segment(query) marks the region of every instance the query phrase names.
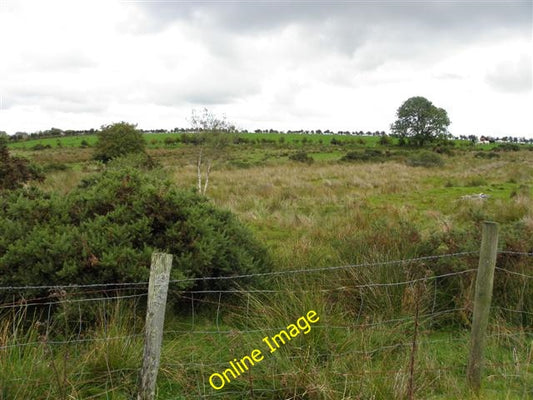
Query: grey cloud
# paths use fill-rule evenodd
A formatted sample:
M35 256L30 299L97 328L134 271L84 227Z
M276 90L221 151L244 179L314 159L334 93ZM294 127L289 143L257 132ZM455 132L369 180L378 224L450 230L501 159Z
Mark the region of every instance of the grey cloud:
M142 2L135 4L153 23L147 25L147 29L162 29L178 20L211 29L230 31L239 34L251 34L278 29L293 24L301 24L313 26L319 31L326 26L333 26L351 33L354 27L359 31L370 33L376 27L382 26L392 31L409 29L420 33L440 31L452 35L459 33L477 35L487 31L501 28L530 30L532 21L532 4L529 0L517 1L508 0L492 1L474 0L443 2L439 0L421 1L351 1L291 1L285 0L271 1L258 0L233 2L221 1L175 2L159 1Z
M511 33L530 36L532 22L531 1L488 1L474 0L443 2L438 0L424 1L293 1L284 0L270 1L261 0L252 1L173 1L155 1L135 3L149 22L145 24L147 30L161 30L175 23L192 27L192 33L209 52L223 58L231 58L238 63L244 56L237 54L238 38L246 37L265 36L296 27L301 33L296 39L300 45L314 48L313 57L335 54L354 59L356 68L361 71L375 70L387 62L395 60L435 60L460 46L482 40L491 40ZM297 60L293 55L288 57Z
M279 0L273 1L255 0L251 1L198 1L194 2L184 1L153 1L136 3L139 7L157 22L160 29L177 20L183 20L222 26L230 30L251 32L274 29L292 23L312 23L333 20L356 23L394 22L399 20L403 23L416 23L418 28L425 26L440 27L449 27L458 24L482 25L484 21L494 27L497 21L504 25L531 24L531 2L526 0L519 1L505 0L496 1L474 0L444 2L439 0L419 1L330 1L301 1Z
M527 92L532 90L532 61L531 56L523 56L515 61L509 61L501 63L486 75L486 82L498 91L510 93L518 93Z

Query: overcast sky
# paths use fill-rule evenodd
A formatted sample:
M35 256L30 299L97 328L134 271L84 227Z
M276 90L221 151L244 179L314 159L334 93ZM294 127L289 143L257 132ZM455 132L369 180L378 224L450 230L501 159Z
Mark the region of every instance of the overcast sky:
M121 121L133 122L143 129L188 127L192 109L208 108L219 115L224 114L240 128L249 130L269 128L284 130L312 129L388 131L398 107L410 96L423 96L447 111L452 123L449 129L455 135L533 136L532 54L533 50L532 1L491 0L401 1L230 1L50 1L0 0L0 129L8 132L45 130L54 127L65 129L86 129Z

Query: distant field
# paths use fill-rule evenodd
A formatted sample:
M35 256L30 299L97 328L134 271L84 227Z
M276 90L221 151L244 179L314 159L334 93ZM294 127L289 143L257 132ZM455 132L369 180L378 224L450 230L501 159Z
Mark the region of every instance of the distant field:
M34 146L39 144L45 146L49 145L53 148L60 147L80 147L82 142L85 140L89 145L93 145L96 143L97 139L96 135L85 135L83 136L73 136L61 137L45 138L33 139L22 141L17 142L9 143L9 148L16 149L32 149Z
M232 139L238 140L239 138L260 143L269 143L314 144L330 144L333 139L348 143L370 146L378 145L379 137L371 136L357 136L306 134L257 133L240 133L238 134L231 134ZM68 147L79 147L84 140L90 145L94 145L97 139L95 135L86 135L82 136L55 137L51 138L33 139L18 142L10 143L9 147L15 149L29 149L38 144L46 146L57 147L61 146ZM183 133L155 133L151 134L145 134L145 138L149 147L158 147L165 146L165 139L173 139L182 137Z
M377 147L382 147L379 143L380 137L376 136L352 136L333 134L326 135L316 134L294 134L272 133L241 133L237 134L231 134L232 140L238 143L240 139L258 144L278 144L283 146L284 144L299 145L303 146L308 145L329 145L336 141L352 146ZM10 143L8 148L17 149L26 149L30 150L37 145L56 147L81 147L83 140L91 147L96 143L97 139L96 135L85 135L83 136L73 136L32 139L24 141ZM176 147L182 143L165 143L165 139L179 139L184 133L155 133L144 135L147 142L148 148ZM470 148L480 150L490 150L498 145L497 143L472 145L469 141L457 140L452 140L456 148ZM394 138L390 138L391 145L395 145L399 142Z

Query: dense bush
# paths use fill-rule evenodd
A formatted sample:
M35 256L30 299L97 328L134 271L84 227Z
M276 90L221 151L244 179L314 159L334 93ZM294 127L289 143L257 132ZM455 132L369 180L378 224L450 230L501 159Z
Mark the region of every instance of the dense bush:
M445 145L441 144L434 147L433 146L433 151L439 154L444 154L449 156L453 156L455 154L453 150L452 149L453 145ZM455 143L450 141L449 143L453 144Z
M98 138L94 155L94 159L100 161L107 162L112 159L118 157L133 153L145 153L145 141L141 132L136 129L136 126L125 122L121 122L102 127L101 131L97 133Z
M199 145L204 143L206 139L205 140L205 136L202 136L198 134L182 134L181 137L181 142L184 144L188 144Z
M131 154L113 159L104 166L108 169L118 170L126 168L130 168L142 170L146 171L155 169L161 166L160 164L149 155L145 153L139 153L135 154Z
M10 190L15 189L32 180L43 181L44 177L39 168L33 165L27 160L23 158L11 156L7 148L7 141L5 137L0 137L0 193L4 190Z
M178 144L180 141L180 137L166 137L164 140L164 144L168 146L170 146Z
M444 165L444 161L441 156L435 153L426 151L422 152L416 154L407 159L407 164L411 166L432 167L439 167Z
M268 270L269 263L266 251L234 217L231 213L214 208L207 200L193 193L175 189L169 184L146 176L131 168L118 170L110 169L103 173L82 181L79 187L66 196L45 193L36 189L7 192L0 199L0 285L14 286L29 285L62 285L113 282L127 282L146 281L149 275L150 258L153 251L160 250L174 254L172 279L248 274ZM182 288L222 288L230 285L230 280L200 280L183 283Z
M305 152L296 152L298 153L291 154L289 157L290 160L300 162L306 163L310 164L314 162L314 159L311 157Z
M50 149L53 147L49 144L44 145L40 143L36 144L31 148L34 151L38 151L46 149Z
M250 142L250 140L248 138L240 136L235 136L233 139L233 143L236 144L249 144Z
M357 151L351 151L341 158L341 161L355 162L356 161L383 161L383 152L379 150L373 149L365 149L365 152Z
M385 135L384 135L382 136L381 136L378 142L380 145L387 146L392 144L392 140L389 136Z
M518 144L512 143L502 143L492 149L492 151L518 151L520 150L520 146Z

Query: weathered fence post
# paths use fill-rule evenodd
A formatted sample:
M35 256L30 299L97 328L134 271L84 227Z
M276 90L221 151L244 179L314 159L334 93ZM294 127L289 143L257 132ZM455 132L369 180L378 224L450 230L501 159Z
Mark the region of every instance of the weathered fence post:
M498 223L485 221L483 225L482 237L476 283L470 347L470 352L467 370L467 379L470 387L478 394L481 386L481 371L483 360L484 341L486 331L488 324L493 287L493 282L497 251L498 239Z
M140 382L138 396L138 400L153 400L155 396L156 381L158 372L163 331L164 320L170 273L172 262L172 255L163 253L153 253L152 257L148 293L144 349L143 363L140 375Z

